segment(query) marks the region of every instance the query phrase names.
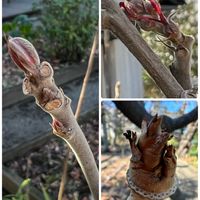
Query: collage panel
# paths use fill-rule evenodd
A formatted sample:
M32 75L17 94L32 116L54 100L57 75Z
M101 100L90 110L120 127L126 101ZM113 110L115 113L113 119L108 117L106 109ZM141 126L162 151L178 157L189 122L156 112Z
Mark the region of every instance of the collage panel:
M99 77L98 26L98 1L90 0L50 0L16 0L3 0L3 22L2 27L3 31L2 58L2 86L3 99L2 112L2 153L2 200L80 200L99 199L99 174L98 170L99 160Z
M2 0L2 124L2 168L2 200L142 200L198 200L198 139L198 5L198 1L193 0L57 0Z
M102 200L114 199L127 200L157 199L190 200L198 200L198 112L197 101L182 100L176 101L151 101L147 100L143 101L123 101L115 100L111 101L107 100L102 102L101 107L101 144L102 148L101 157L101 180Z
M102 0L102 53L101 57L102 61L101 68L101 94L102 98L196 98L198 85L198 40L197 36L198 30L198 1L192 0L172 0L168 1L162 0L159 1L155 0Z

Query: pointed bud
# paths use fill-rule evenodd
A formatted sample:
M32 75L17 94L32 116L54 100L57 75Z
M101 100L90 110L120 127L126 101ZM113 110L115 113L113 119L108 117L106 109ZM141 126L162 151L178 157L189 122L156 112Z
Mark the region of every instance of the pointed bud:
M32 44L27 40L23 38L19 37L13 37L15 38L9 37L8 40L8 51L12 59L17 66L27 74L29 74L36 75L38 71L38 68L40 64L40 60L36 50Z

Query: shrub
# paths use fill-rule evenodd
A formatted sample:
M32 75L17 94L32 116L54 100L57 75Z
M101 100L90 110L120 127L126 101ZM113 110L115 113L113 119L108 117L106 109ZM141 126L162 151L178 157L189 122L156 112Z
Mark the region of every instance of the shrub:
M48 56L53 57L62 61L78 61L82 59L87 53L87 49L90 45L93 37L95 28L97 25L98 13L97 4L95 0L41 0L40 6L42 6L41 21L42 25L38 28L38 32L44 40L43 46L44 45L43 49L45 49Z
M9 22L7 22L3 23L3 27L2 27L4 32L9 35L13 37L17 37L18 36L23 37L31 41L32 39L36 37L36 31L34 30L32 20L26 15L20 15L16 17L15 17L13 21Z

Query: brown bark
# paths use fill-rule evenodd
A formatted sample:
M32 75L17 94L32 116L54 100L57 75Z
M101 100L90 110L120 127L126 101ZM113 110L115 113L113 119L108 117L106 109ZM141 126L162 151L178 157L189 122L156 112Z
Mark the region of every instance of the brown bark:
M175 150L172 145L167 146L167 141L171 138L170 134L161 130L161 124L162 118L155 116L149 124L146 123L146 121L143 121L142 126L142 134L139 138L136 144L137 137L135 132L130 131L124 132L125 137L129 140L131 148L132 155L128 172L127 173L127 178L130 188L132 189L131 194L128 199L131 200L137 200L144 199L148 200L151 199L147 196L145 196L145 193L155 193L153 194L163 193L170 190L176 183L175 179L176 161ZM131 185L133 183L139 188L144 191L142 195Z

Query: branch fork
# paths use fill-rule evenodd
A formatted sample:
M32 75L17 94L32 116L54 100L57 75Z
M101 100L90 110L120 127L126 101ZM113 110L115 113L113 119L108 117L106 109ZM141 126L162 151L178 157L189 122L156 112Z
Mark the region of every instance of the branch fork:
M177 23L174 22L173 18L175 13L171 12L166 18L163 13L159 3L155 0L143 1L145 0L125 0L118 5L111 0L102 0L102 8L104 9L102 13L102 28L110 30L119 38L144 67L165 95L169 98L196 98L196 90L192 87L191 74L191 64L192 50L194 42L194 37L190 35L186 35L182 33ZM170 43L174 50L174 61L169 68L163 65L160 58L154 53L141 36L136 28L131 22L136 22L144 31L152 31L166 38L166 40Z

